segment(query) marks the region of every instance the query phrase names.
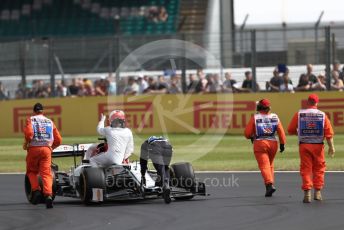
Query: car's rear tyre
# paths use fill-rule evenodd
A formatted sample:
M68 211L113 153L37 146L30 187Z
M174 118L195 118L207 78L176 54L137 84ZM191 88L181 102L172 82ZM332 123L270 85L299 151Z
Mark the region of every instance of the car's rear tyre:
M87 168L83 168L83 169L80 175L79 184L79 191L80 197L82 202L87 205L91 203L92 201L93 193L92 189L95 188L99 188L105 190L106 185L105 182L105 177L103 169L99 168L96 168L91 167Z
M30 204L31 202L32 204L31 195L31 190L32 190L30 181L27 175L25 173L25 178L24 182L25 192L26 197ZM55 199L55 195L57 190L57 187L55 175L54 171L52 170L53 183L52 186L52 192L53 192L52 197L53 201ZM41 176L38 176L38 179L39 185L41 189L41 199L40 203L45 203L45 199L43 193L43 184Z
M195 176L193 168L191 164L187 162L183 162L179 163L176 163L171 165L172 171L172 182L177 184L171 184L174 186L190 189L194 187L196 183Z
M27 175L25 175L25 183L24 181L25 193L26 197L29 203L33 204L33 203L31 199L31 184Z

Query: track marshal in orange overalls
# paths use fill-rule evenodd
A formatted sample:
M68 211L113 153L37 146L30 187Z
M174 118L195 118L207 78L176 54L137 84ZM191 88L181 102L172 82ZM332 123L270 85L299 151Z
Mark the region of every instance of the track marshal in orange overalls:
M254 153L266 187L266 191L265 196L270 198L276 190L274 183L274 159L278 149L278 143L276 139L276 133L278 134L280 146L280 152L284 152L286 140L284 129L277 115L273 113L270 113L270 101L267 99L261 99L257 104L257 113L253 116L251 118L248 124L245 129L245 137L253 142Z
M314 200L322 201L321 189L322 189L324 185L325 163L324 145L323 141L326 138L329 147L328 154L333 158L335 151L333 139L334 134L332 126L328 118L325 113L317 109L319 98L315 93L308 96L307 104L308 104L306 109L302 109L294 115L288 127L288 133L291 135L298 135L300 162L300 172L302 179L302 190L304 190L304 196L303 203L311 203L311 189L314 188Z
M36 103L33 108L34 115L26 119L26 125L24 129L25 141L23 146L23 150L27 150L26 165L26 173L29 179L31 186L31 202L34 204L38 204L41 199L41 189L39 185L38 176L39 174L41 176L43 185L43 194L45 197L47 208L53 208L52 199L52 186L53 180L51 172L51 158L52 150L60 145L62 141L61 135L52 121L43 115L43 107L41 103Z

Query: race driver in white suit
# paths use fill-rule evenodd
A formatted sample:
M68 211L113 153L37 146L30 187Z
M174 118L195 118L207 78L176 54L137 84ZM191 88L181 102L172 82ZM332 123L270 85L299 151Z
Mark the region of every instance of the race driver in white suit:
M94 144L86 151L85 155L84 160L89 160L91 165L94 167L98 166L102 167L106 167L115 164L124 164L129 162L128 159L130 155L134 152L134 146L133 137L132 133L130 129L125 127L125 113L120 110L113 110L109 116L109 120L110 126L104 127L106 116L102 114L101 119L98 124L97 129L98 133L106 138L107 143L103 144Z

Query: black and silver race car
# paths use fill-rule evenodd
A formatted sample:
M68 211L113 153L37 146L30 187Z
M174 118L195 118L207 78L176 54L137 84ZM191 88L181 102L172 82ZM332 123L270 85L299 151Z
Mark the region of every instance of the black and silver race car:
M65 197L80 198L83 203L88 204L95 202L99 203L110 200L120 200L143 199L162 198L162 188L156 183L157 173L154 171L148 171L145 176L146 180L145 184L141 183L141 175L139 162L131 163L127 165L112 165L106 168L98 167L92 167L88 162L82 161L77 166L77 157L83 158L86 151L92 144L77 144L73 145L62 145L55 149L52 154L52 158L67 157L74 157L74 165L69 172L65 172L59 171L57 164L52 164L53 184L53 196L60 196ZM194 171L190 163L175 163L170 166L170 178L171 198L178 200L188 200L197 195L206 196L206 189L204 183L196 181ZM29 202L31 202L30 198L31 186L27 176L25 178L25 191Z

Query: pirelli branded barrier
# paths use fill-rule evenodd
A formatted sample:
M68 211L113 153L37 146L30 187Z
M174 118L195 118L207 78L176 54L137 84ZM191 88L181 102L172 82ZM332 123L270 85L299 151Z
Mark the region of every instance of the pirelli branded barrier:
M96 135L96 127L101 113L108 115L111 110L118 109L126 110L127 124L136 133L191 133L198 134L202 133L241 134L249 119L255 112L255 101L264 98L269 98L272 105L272 111L278 114L285 128L288 124L293 114L305 105L308 93L297 93L293 94L281 93L261 93L257 94L182 95L150 95L127 97L98 97L22 100L4 101L0 102L0 137L15 137L22 136L22 130L26 119L32 112L32 105L40 101L45 107L45 115L52 119L64 136L77 136ZM319 109L323 110L329 117L337 133L344 133L344 94L340 92L331 92L327 93L318 93L320 98Z

